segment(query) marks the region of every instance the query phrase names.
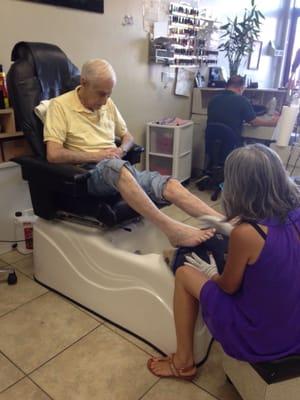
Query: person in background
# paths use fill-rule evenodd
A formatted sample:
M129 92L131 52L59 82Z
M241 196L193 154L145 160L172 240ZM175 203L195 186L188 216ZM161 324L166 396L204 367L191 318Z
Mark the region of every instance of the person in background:
M133 209L156 225L166 235L173 246L194 246L208 239L214 235L214 229L201 230L174 220L160 211L154 203L163 204L174 204L193 217L197 217L203 214L220 215L197 197L184 188L178 181L169 176L161 176L158 172L144 171L140 172L126 161L122 159L130 149L133 143L133 137L128 130L125 122L110 96L116 83L116 75L111 65L105 60L95 59L85 63L82 68L80 85L74 90L57 97L51 101L46 116L44 131L44 140L46 144L47 160L52 163L68 163L73 164L92 163L91 175L88 180L88 192L95 196L106 196L113 195L119 192L123 198ZM115 134L121 138L121 146L116 148L115 141Z
M213 337L220 343L227 354L237 359L254 363L274 360L294 354L300 354L300 210L300 190L288 176L278 155L268 147L258 144L237 148L226 158L223 203L227 220L235 219L239 221L230 233L228 256L223 273L219 275L213 261L206 263L194 254L186 257L186 263L176 270L174 301L174 314L177 338L177 348L175 354L165 358L151 358L148 362L148 368L155 375L161 377L175 377L189 380L195 378L196 372L193 355L193 343L195 322L198 316L199 300L203 318Z
M233 129L237 136L241 138L244 121L254 126L276 126L279 116L275 115L271 118L265 118L257 117L253 108L250 102L246 97L242 95L245 88L244 77L237 75L232 77L227 81L226 90L221 93L221 94L214 96L208 105L207 116L208 114L207 123L221 123L226 125Z

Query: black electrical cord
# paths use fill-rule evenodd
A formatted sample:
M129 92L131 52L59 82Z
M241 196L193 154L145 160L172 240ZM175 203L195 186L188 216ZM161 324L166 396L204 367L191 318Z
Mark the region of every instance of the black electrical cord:
M27 240L12 240L14 241L10 240L0 240L0 243L15 243L24 242Z

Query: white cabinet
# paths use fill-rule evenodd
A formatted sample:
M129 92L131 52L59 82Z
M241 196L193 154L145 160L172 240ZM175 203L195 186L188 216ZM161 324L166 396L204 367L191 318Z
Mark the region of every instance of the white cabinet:
M181 182L190 178L191 174L192 153L193 139L193 122L189 120L186 124L178 126L163 125L154 123L147 123L146 146L146 169L152 171L157 171L163 175L170 175Z

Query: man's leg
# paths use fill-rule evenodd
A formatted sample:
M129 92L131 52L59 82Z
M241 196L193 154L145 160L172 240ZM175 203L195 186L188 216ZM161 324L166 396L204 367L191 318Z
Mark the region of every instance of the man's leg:
M201 289L208 279L203 273L196 269L191 267L181 267L176 270L174 301L174 313L177 341L177 349L173 359L176 368L187 368L194 365L193 346L195 323L198 316L199 298ZM172 374L168 361L161 358L154 358L151 363L151 370L158 375L165 376Z
M208 239L213 236L213 230L201 230L176 221L161 212L143 190L130 171L124 166L120 170L119 179L117 183L117 188L124 199L133 209L156 225L162 232L164 232L173 246L195 246Z
M223 215L219 213L215 210L210 207L205 203L182 186L178 180L174 179L170 179L166 184L164 190L163 195L165 199L174 204L178 207L183 210L190 215L194 217L198 217L205 214L213 215L223 217Z

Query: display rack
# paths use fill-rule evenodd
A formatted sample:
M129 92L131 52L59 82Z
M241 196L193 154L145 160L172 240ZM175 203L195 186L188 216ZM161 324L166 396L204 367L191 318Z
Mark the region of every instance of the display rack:
M163 175L170 175L182 182L190 178L191 174L192 151L193 137L193 121L189 121L182 125L178 126L166 125L162 125L157 123L151 122L147 124L146 145L146 169L152 171L156 171Z
M169 9L169 37L171 40L171 45L174 50L174 57L173 64L175 67L190 66L190 67L202 65L217 64L218 50L207 48L207 35L209 30L213 30L214 24L217 22L204 16L205 10L201 10L190 6L171 2Z

